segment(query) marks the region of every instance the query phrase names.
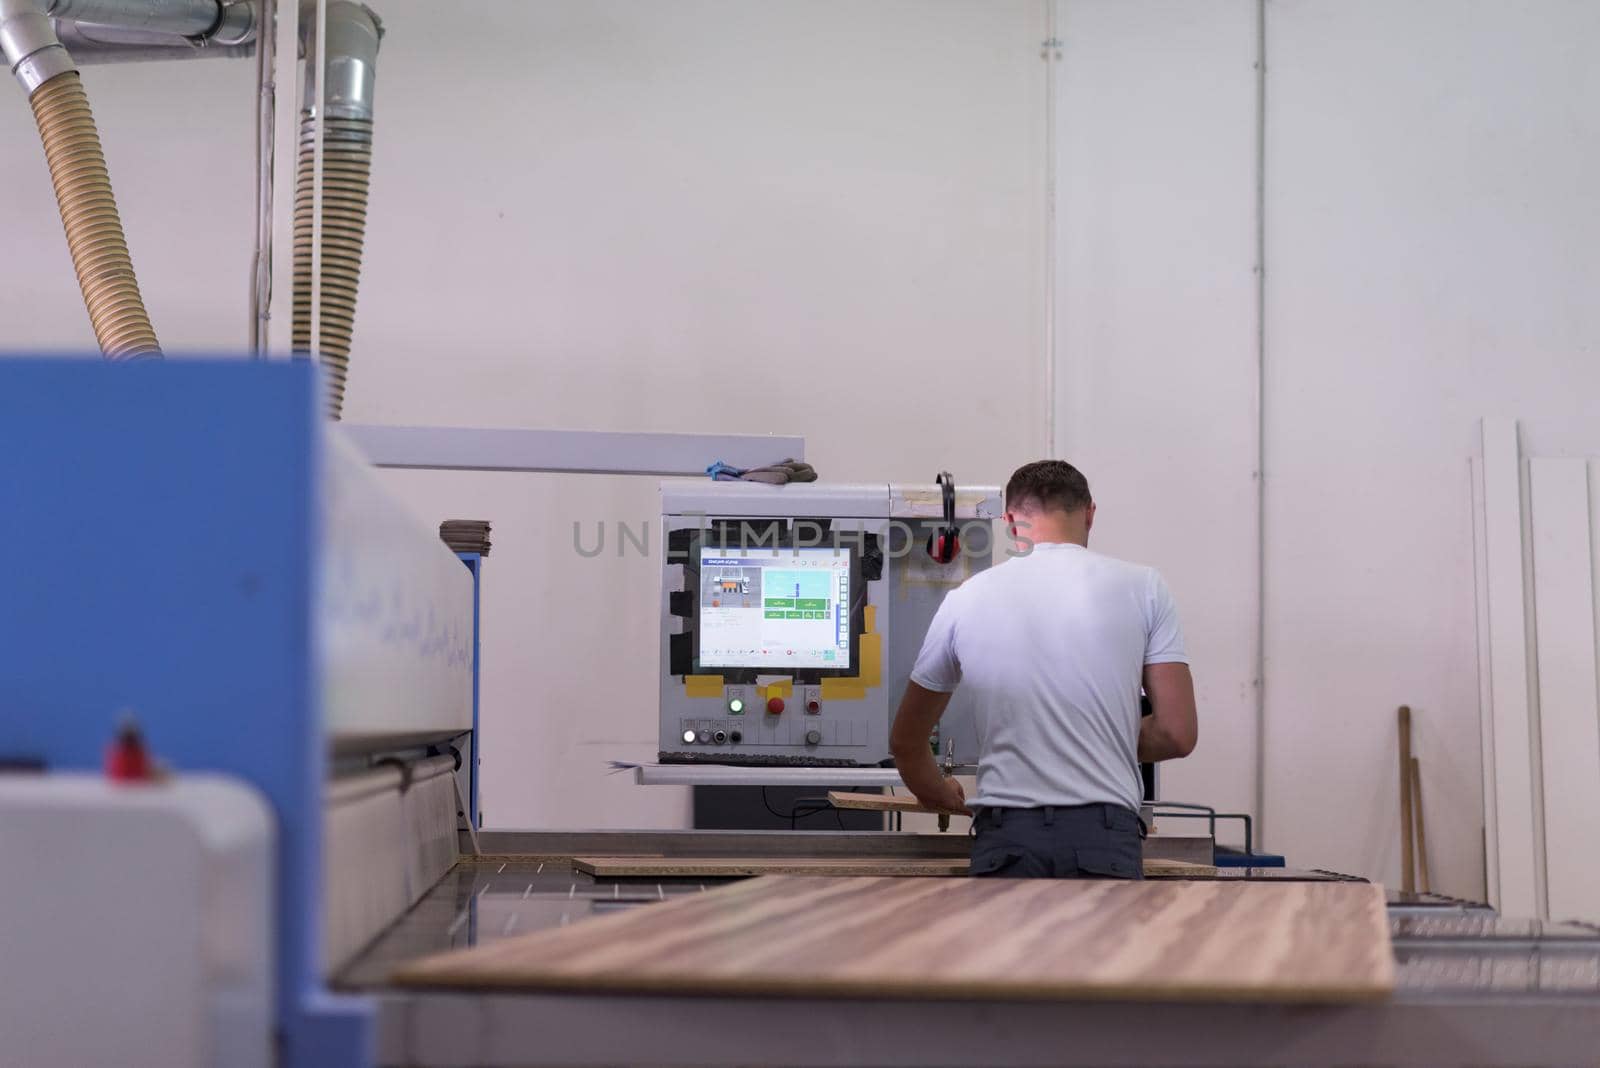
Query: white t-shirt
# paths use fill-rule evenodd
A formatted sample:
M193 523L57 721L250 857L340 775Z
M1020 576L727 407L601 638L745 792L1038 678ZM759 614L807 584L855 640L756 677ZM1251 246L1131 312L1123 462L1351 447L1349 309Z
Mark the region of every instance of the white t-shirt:
M972 692L979 742L976 806L1027 807L1112 803L1137 811L1143 795L1137 764L1142 668L1146 664L1188 662L1175 607L1166 583L1154 569L1123 562L1068 543L1038 543L1031 552L976 574L946 596L932 623L910 678L928 690L951 693L959 683Z

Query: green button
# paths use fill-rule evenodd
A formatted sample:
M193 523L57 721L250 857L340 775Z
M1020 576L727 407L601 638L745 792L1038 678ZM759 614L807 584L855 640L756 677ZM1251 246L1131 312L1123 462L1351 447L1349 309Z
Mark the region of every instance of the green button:
M744 709L744 702L738 698L733 698L728 703L729 713L735 715L739 715L743 713Z

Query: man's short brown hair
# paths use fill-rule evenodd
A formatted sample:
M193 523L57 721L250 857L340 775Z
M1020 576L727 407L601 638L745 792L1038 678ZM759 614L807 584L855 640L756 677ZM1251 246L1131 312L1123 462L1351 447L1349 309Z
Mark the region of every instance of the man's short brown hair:
M1069 463L1059 460L1042 460L1026 464L1016 470L1008 481L1005 491L1005 507L1011 511L1056 511L1071 513L1088 507L1092 502L1087 481L1083 474Z

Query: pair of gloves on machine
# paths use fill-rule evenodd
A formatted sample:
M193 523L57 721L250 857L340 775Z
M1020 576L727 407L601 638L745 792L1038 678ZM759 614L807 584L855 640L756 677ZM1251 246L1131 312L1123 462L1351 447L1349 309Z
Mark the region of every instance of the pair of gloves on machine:
M814 482L817 478L815 470L808 464L790 458L775 464L745 469L736 468L719 461L709 466L705 471L713 480L726 481L740 480L780 485L792 482Z

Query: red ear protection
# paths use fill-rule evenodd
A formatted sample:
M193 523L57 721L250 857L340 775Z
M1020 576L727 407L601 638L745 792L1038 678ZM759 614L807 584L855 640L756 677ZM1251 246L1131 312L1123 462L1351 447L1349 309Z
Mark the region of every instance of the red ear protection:
M943 471L936 477L936 484L940 487L944 526L930 537L927 544L927 551L931 558L942 565L954 561L960 552L960 535L955 520L955 489L952 475L947 471Z

